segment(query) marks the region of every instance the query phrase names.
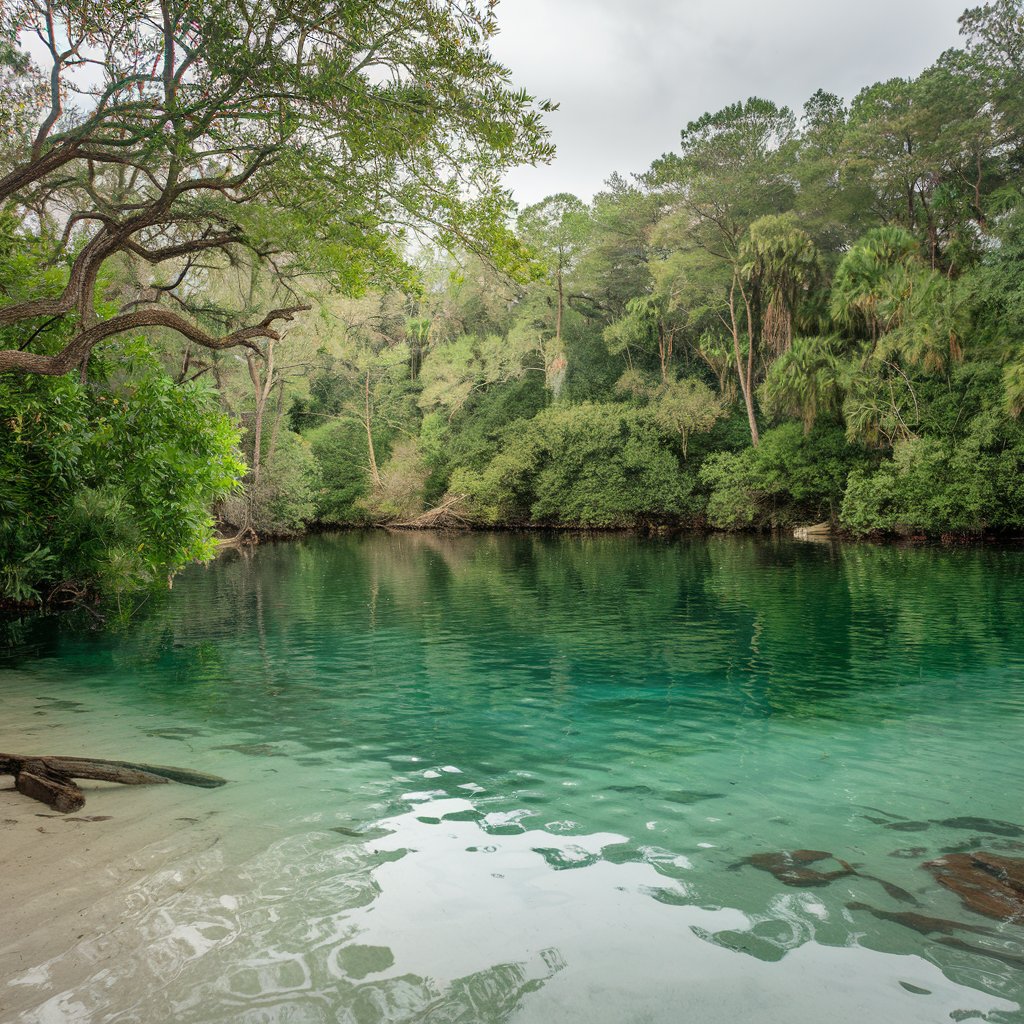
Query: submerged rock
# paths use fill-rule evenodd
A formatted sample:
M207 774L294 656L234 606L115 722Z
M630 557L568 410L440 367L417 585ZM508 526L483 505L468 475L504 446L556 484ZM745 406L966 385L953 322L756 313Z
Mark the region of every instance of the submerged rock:
M879 883L890 897L909 904L918 905L917 899L906 890L873 875L860 872L847 862L826 851L800 849L753 855L731 866L735 869L747 865L770 873L783 884L794 887L823 887L841 878L853 876ZM822 871L806 866L830 859L841 866L838 870Z
M901 980L899 983L901 987L912 994L921 995L930 995L932 994L931 990L920 987L908 982Z
M771 874L783 884L794 887L814 887L825 886L838 879L857 874L852 866L826 851L806 850L797 850L755 854L740 861L734 868L748 865ZM833 860L841 866L837 871L820 871L806 866L825 860Z
M680 790L663 794L663 799L669 802L686 805L705 801L725 798L726 794L713 792L709 792L686 790Z
M1004 921L1024 922L1024 859L1004 857L985 851L978 851L973 853L960 853L944 856L924 864L940 884L959 896L965 907L985 916Z
M876 882L880 885L890 897L898 901L914 905L919 905L918 900L909 892L901 887L876 876L862 873L856 872L861 878Z
M955 817L934 822L935 824L949 828L990 834L1008 837L1024 837L1024 828L1013 823L1003 821L974 817Z
M990 935L995 933L990 929L980 926L961 923L941 918L932 917L914 912L900 911L885 911L860 902L846 903L848 909L865 911L879 919L896 923L925 935L934 934L951 935L958 931Z
M980 852L974 855L974 859L985 871L1016 892L1020 896L1024 896L1024 859L1005 857L990 853Z
M901 815L869 805L856 805L865 810L869 810L883 816L883 820L899 820L903 821L908 820L905 816ZM875 818L869 818L869 820L875 821Z
M220 750L231 750L248 756L259 757L274 757L287 756L282 751L270 744L262 743L253 743L251 744L239 744L219 746L213 749Z

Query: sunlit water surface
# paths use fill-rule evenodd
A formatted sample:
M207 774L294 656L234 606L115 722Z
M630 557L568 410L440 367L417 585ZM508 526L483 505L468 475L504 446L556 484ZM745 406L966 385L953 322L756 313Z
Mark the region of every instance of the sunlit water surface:
M26 965L0 983L17 992L17 1022L275 1023L461 1022L895 1024L1024 1020L1024 927L975 916L920 866L945 851L983 848L1024 857L1024 812L1024 554L1018 550L949 551L829 546L723 538L647 541L623 537L455 536L355 533L269 547L186 572L166 598L119 632L78 633L44 624L13 631L18 646L0 669L3 734L38 752L94 754L195 766L233 780L219 791L194 791L173 836L151 837L166 856L122 891L108 933L70 936L45 963ZM829 851L859 872L813 888L792 887L742 861L754 854L795 849ZM922 935L888 915L912 911L990 930ZM115 789L90 796L88 810L117 816ZM75 750L49 751L48 735L75 736ZM146 791L155 810L170 788Z

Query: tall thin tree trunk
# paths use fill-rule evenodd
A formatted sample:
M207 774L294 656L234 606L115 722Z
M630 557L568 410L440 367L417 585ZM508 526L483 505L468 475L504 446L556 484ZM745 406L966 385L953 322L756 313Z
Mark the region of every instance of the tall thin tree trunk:
M247 521L243 524L243 528L252 528L253 514L259 488L262 463L262 441L263 421L266 404L274 384L274 347L272 341L268 343L266 354L266 376L262 380L258 361L250 350L246 352L246 356L250 377L254 387L255 411L253 430L254 446L253 450L252 479L247 493L246 510Z
M378 488L383 487L377 464L372 434L372 421L370 395L370 374L368 368L365 374L364 401L364 424L367 436L369 462L372 480Z
M278 393L273 422L270 442L267 455L267 461L268 465L273 463L279 438L281 425L283 417L284 389L284 377L279 377L276 385Z
M556 340L559 352L561 352L561 342L564 300L563 289L563 282L561 270L559 269L556 276L557 288L556 334Z
M753 447L759 446L759 433L752 399L752 378L754 341L750 327L750 305L744 293L748 320L748 338L749 346L746 373L744 371L739 341L739 331L735 307L735 297L736 283L735 278L730 290L729 303L737 373L747 412Z
M262 456L262 437L263 421L266 404L274 383L273 378L274 361L273 342L269 342L267 350L266 365L266 376L262 381L258 364L251 352L247 352L247 360L251 379L254 385L255 401L254 436L254 446L252 472L254 486L258 486L260 477Z

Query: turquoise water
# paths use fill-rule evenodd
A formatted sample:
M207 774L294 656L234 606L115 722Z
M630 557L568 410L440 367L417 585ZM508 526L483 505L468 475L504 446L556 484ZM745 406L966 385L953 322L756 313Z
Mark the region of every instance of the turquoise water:
M171 854L121 892L110 938L82 935L45 965L24 964L8 978L18 1021L345 1022L848 1022L1024 1021L1024 927L974 915L920 866L944 852L982 848L1024 858L1024 551L848 547L728 538L668 540L598 537L392 535L376 532L314 538L191 570L126 630L83 634L42 624L14 631L14 652L0 665L1 739L52 753L103 754L196 766L232 779L221 791L189 791L195 812L176 827ZM792 887L744 859L795 848L828 852L857 870L817 887ZM909 911L987 930L924 935L887 916ZM117 816L114 790L91 795L87 810ZM133 955L104 961L104 940ZM168 789L146 793L155 814Z

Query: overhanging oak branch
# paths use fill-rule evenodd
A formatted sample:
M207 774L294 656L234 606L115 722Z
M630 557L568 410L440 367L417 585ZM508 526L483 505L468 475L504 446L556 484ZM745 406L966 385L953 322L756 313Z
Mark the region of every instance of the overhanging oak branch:
M241 328L220 337L213 336L185 318L169 310L153 307L122 314L93 325L81 333L57 355L45 355L17 350L0 350L0 372L19 372L55 376L70 372L78 367L97 343L115 335L148 328L159 327L174 331L201 347L213 350L222 350L241 346L261 351L256 342L261 339L279 340L281 336L275 323L292 321L296 313L310 309L310 305L302 304L270 311L259 324Z

